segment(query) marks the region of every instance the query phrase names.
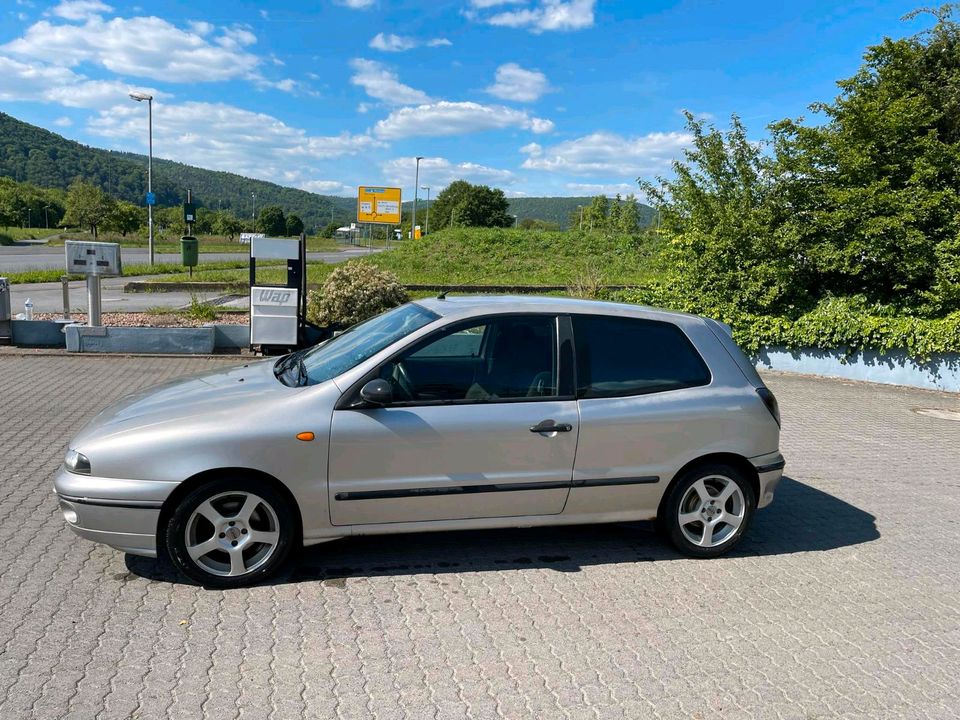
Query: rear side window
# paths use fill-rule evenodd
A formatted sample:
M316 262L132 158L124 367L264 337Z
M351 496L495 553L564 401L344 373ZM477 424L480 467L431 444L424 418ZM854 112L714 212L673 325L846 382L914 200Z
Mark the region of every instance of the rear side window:
M711 377L709 370L697 351L681 329L672 323L624 317L572 315L576 348L578 397L584 398L600 398L644 394L709 384Z

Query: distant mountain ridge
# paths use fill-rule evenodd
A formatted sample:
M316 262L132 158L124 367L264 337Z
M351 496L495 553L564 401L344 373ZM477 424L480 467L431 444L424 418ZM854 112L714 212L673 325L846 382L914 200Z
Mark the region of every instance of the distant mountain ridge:
M0 112L0 175L48 188L65 188L78 176L95 183L115 197L142 205L146 191L146 155L114 151L87 146ZM256 206L279 205L285 212L300 215L309 231L322 228L332 221L343 225L356 219L356 198L322 195L221 171L209 170L154 157L153 187L159 205L177 205L184 202L187 188L192 189L196 203L212 210L220 209L229 210L241 218L251 218L254 211L254 194ZM531 218L557 223L563 230L568 228L570 219L579 206L589 206L592 197L524 197L510 199L510 212L520 219ZM656 212L651 208L641 204L642 224L648 224ZM402 203L405 215L412 209L412 199ZM421 197L420 211L426 211L426 204Z

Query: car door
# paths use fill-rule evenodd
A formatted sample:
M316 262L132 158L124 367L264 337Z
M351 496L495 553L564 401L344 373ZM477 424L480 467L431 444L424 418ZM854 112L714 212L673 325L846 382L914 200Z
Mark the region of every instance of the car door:
M673 323L636 318L596 315L574 315L572 319L576 346L577 392L581 422L573 485L566 513L622 513L633 516L638 512L655 514L664 488L674 472L688 460L691 452L703 446L704 438L716 437L729 411L722 397L709 399L710 370L682 329Z
M345 394L332 417L328 471L331 521L334 525L411 522L554 514L562 512L571 483L579 423L573 388L572 350L568 336L561 352L557 318L552 315L497 315L460 322L437 332L382 364ZM388 380L394 389L394 401L385 407L350 407L359 399L359 386L376 377Z

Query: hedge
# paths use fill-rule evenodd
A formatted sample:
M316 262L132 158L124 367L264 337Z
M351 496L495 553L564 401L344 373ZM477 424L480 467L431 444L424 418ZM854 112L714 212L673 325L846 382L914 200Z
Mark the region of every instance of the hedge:
M843 351L846 357L867 349L883 354L893 351L905 351L912 359L927 363L935 355L960 352L960 310L941 318L928 318L890 314L879 314L858 298L827 298L811 311L793 319L785 317L753 315L726 308L705 309L692 307L692 303L673 303L687 306L680 309L706 314L731 326L734 339L745 352L755 355L766 347L784 347L789 349L812 348ZM661 289L651 288L614 293L610 299L636 303L669 306Z

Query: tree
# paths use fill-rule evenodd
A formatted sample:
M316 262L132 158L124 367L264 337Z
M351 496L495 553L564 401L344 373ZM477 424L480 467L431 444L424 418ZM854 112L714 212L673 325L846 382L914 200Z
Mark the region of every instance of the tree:
M144 213L140 208L133 204L125 201L117 201L110 212L103 221L103 225L105 229L121 233L124 237L130 232L135 232L143 225L144 217Z
M77 178L69 187L66 200L66 214L63 219L64 224L82 227L89 227L94 236L97 237L97 228L111 213L115 203L114 199L97 186Z
M474 185L462 180L457 180L449 185L437 195L430 208L430 219L431 229L440 229L448 226L509 227L514 223L514 218L508 214L509 204L502 190L483 185Z
M281 207L275 205L271 205L262 208L259 212L256 224L259 231L264 233L269 236L283 236L286 232L286 218Z
M333 238L337 230L341 226L335 222L329 222L324 228L322 232L322 237L327 238Z
M299 216L295 214L291 214L286 217L285 225L286 227L286 236L298 236L304 232L305 227L303 222Z
M227 211L217 211L214 215L211 222L211 229L213 234L226 237L231 240L235 237L239 235L243 228L243 223L231 213Z

